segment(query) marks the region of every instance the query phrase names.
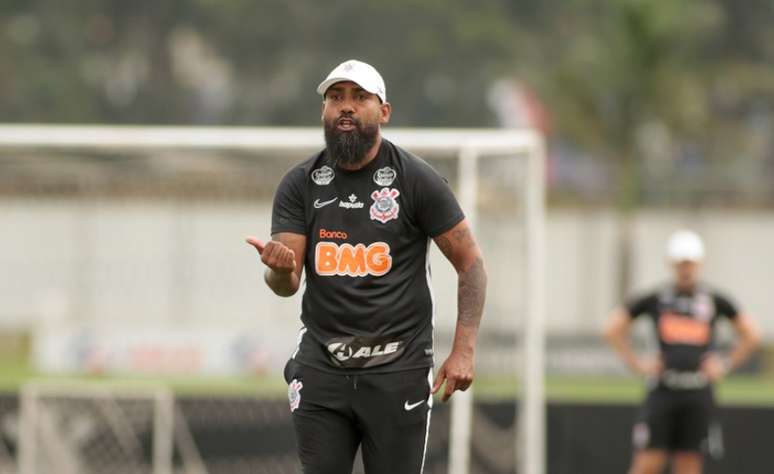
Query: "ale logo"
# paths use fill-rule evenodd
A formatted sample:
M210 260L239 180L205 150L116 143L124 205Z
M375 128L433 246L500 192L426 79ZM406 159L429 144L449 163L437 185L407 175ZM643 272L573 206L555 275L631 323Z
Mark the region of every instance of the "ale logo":
M315 269L317 274L323 276L339 276L362 277L369 275L374 276L382 276L390 271L392 264L389 244L382 242L376 242L366 246L361 243L353 245L347 243L339 244L332 242L319 242L315 249Z
M355 359L370 358L389 355L397 352L400 346L400 341L395 341L384 344L377 344L372 346L364 345L359 348L354 352L352 346L341 342L335 342L328 345L328 350L339 362L345 362L351 359Z

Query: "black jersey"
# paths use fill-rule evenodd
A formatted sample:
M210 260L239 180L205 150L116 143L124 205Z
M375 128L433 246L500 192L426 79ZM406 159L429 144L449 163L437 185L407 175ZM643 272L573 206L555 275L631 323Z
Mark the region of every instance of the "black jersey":
M351 171L338 168L324 150L291 169L282 180L275 195L272 218L272 233L288 232L306 235L305 280L301 318L303 324L294 358L301 363L327 370L374 371L393 371L432 366L432 334L433 300L430 284L429 246L430 238L440 235L461 221L464 216L447 182L427 163L384 139L377 156L362 169Z
M715 324L721 317L735 319L739 313L735 304L719 293L701 285L694 292L681 292L671 284L663 288L631 301L626 306L629 314L634 318L644 314L652 319L658 336L659 344L666 369L680 371L698 371L702 358L711 348L714 340Z

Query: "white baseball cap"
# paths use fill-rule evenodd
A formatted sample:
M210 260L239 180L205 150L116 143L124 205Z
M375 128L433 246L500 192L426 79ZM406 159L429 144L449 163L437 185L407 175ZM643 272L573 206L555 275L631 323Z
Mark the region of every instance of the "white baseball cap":
M383 78L375 68L368 64L357 60L352 59L339 64L336 68L332 70L325 80L318 85L317 90L319 94L324 96L328 88L335 83L346 81L351 81L357 84L365 90L378 96L383 103L386 102L386 88Z
M681 230L672 234L668 242L667 249L667 255L669 260L673 262L687 261L698 262L702 261L705 256L705 250L703 242L700 236L694 232L689 230Z

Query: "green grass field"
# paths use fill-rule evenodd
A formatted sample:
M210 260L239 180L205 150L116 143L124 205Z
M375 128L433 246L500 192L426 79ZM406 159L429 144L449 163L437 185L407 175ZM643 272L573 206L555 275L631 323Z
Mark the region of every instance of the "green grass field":
M286 395L286 387L283 380L277 376L213 377L112 377L90 376L44 376L30 369L19 360L3 359L0 363L0 392L16 392L24 383L34 380L55 381L73 383L126 384L159 384L171 387L178 395L191 396L201 395L273 397L278 399ZM594 403L637 403L644 395L644 386L639 379L624 377L610 377L552 376L547 379L546 387L548 400L555 401ZM774 380L768 378L735 376L721 383L718 388L718 398L721 403L740 405L774 405ZM491 377L480 377L474 385L477 398L491 400L515 398L520 386L514 378Z

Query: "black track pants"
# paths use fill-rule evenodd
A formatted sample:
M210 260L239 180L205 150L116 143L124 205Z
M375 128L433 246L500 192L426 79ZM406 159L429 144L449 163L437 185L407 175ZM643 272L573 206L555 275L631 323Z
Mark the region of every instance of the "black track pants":
M351 474L357 448L361 445L366 474L420 474L423 468L432 404L430 393L432 381L431 369L425 368L398 372L351 375L328 373L290 360L284 374L289 384L289 395L300 460L305 474Z

